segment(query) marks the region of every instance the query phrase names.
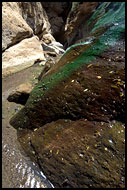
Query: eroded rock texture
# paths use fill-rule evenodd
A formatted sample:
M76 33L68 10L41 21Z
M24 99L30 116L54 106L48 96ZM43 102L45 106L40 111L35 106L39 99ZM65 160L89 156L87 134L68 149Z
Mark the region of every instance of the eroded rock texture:
M49 90L50 86L49 80L54 80L59 76L54 76L54 78L49 77L49 79L46 84L42 81L31 93L31 95L24 109L15 116L14 117L11 122L12 125L17 128L23 126L23 128L32 128L39 127L44 124L60 118L68 118L74 120L86 117L88 120L105 121L111 119L120 118L124 117L124 79L124 63L118 62L109 62L100 58L99 57L96 61L92 62L92 65L88 64L77 70L65 79L56 84ZM58 75L63 76L65 71L56 74ZM41 109L38 108L41 106Z
M56 40L57 41L62 42L60 43L64 43L63 34L64 36L65 28L66 20L68 15L71 8L72 3L70 2L42 2L42 4L47 14L49 21L49 22L51 25L51 32L54 37Z
M3 2L2 5L2 50L4 50L13 45L19 42L24 39L32 36L33 35L33 31L25 21L21 15L21 11L19 7L19 3L17 2Z
M21 2L20 5L20 7L22 11L22 16L26 22L32 29L35 35L37 35L41 37L44 33L47 34L45 33L50 33L50 27L51 27L49 22L48 19L47 15L40 2Z
M92 188L125 188L125 138L124 134L125 112L125 45L124 41L125 29L125 2L104 2L97 7L95 12L88 20L92 28L89 33L88 38L79 43L68 48L60 60L41 78L39 83L31 92L28 100L25 106L10 120L10 124L18 130L18 136L23 148L32 159L37 162L39 166L47 177L53 183L55 187L68 187L77 188L81 187Z
M42 40L46 43L50 43L56 41L52 35L51 32L51 26L48 20L48 17L45 11L40 2L3 2L2 5L2 47L3 53L2 57L3 63L2 61L3 77L16 72L26 68L32 65L39 60L45 60L44 55L43 49L40 45L40 41L38 40ZM26 51L23 50L26 49ZM30 45L31 42L31 47ZM29 61L28 59L29 56Z
M66 48L71 45L78 40L82 38L90 32L89 26L86 23L89 19L92 14L94 13L96 8L98 4L98 2L73 2L71 10L67 19L66 28L65 35L64 33L65 41L65 48Z

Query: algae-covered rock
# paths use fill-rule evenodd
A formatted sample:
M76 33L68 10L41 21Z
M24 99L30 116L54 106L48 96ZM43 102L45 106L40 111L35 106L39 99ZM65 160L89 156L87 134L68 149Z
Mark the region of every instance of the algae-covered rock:
M117 119L123 121L124 115L124 98L125 78L124 65L125 49L123 35L125 31L125 11L124 13L125 6L124 2L119 2L111 17L110 12L112 9L112 5L116 6L116 3L105 3L104 5L108 7L105 17L104 16L98 17L99 11L102 12L102 3L98 8L96 14L90 18L90 22L96 20L96 23L91 32L92 37L94 32L94 38L89 40L72 46L68 48L62 57L45 75L38 85L33 89L27 102L24 108L11 119L10 123L16 128L34 128L42 126L42 125L60 118L68 118L74 120L76 120L84 117L90 120L104 120ZM120 12L120 18L116 13ZM117 23L114 25L111 23ZM108 25L108 28L104 27Z
M78 40L85 38L90 35L90 33L101 26L105 25L106 24L112 23L116 25L118 29L116 33L115 32L116 36L118 32L124 27L125 21L124 16L125 18L125 2L82 2L78 8L74 12L72 11L73 15L72 17L70 13L67 20L65 35L64 34L65 42L65 48L66 48L73 44ZM112 35L112 39L114 34L110 34Z
M10 123L16 128L34 128L42 126L42 125L60 118L68 118L74 120L82 118L87 118L88 120L105 121L112 119L116 119L124 121L125 112L124 108L125 100L124 94L125 78L124 62L119 62L117 59L109 61L110 57L106 58L106 56L109 56L109 53L105 51L104 53L100 55L101 57L91 62L93 63L86 64L74 71L70 74L72 68L71 64L65 65L64 69L61 68L59 72L56 73L43 78L43 80L33 89L27 102L24 108L16 115L11 119ZM118 55L116 50L110 49L110 53L113 54L114 52L114 56ZM119 57L125 56L123 51L119 52ZM78 66L78 62L73 66ZM65 74L68 75L65 79Z
M125 178L124 167L125 169L125 126L121 122L117 122L113 121L109 123L99 122L91 122L83 119L76 121L66 120L62 119L54 122L49 123L38 129L36 129L32 132L26 131L25 133L20 131L18 133L18 138L22 146L32 160L37 162L44 173L50 181L51 181L55 188L59 187L64 188L64 187L73 188L124 188Z

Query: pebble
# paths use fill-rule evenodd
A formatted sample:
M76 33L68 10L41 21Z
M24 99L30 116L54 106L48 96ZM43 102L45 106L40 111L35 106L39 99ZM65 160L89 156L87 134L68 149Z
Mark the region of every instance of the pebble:
M21 108L15 108L15 112L18 112L20 109Z
M80 157L83 157L83 154L79 154Z

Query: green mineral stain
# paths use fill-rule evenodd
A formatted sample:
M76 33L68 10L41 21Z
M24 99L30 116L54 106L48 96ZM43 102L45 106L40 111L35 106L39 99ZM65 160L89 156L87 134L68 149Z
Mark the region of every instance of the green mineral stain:
M116 28L122 27L121 26L121 24L125 24L125 2L112 2L108 3L106 8L108 9L108 7L112 5L112 8L109 8L109 10L101 16L100 20L99 18L95 25L92 31L92 32L101 26L105 24L111 23L118 24L117 26L116 24ZM107 2L103 5L102 3L102 7L98 12L99 15L100 11L103 11L104 8L106 3L107 3ZM92 21L92 19L96 19L96 16L98 15L93 15L91 19ZM114 10L115 7L118 7L117 10Z
M42 96L55 84L60 81L61 81L66 78L74 71L78 68L87 63L92 61L97 58L95 57L98 55L106 48L105 44L101 43L98 39L98 42L97 42L87 50L84 52L77 58L74 61L67 64L60 68L57 72L50 75L43 79L43 81L33 89L27 102L28 103L33 102L33 98L35 100L37 98L39 100L38 96ZM26 105L27 107L27 104Z
M104 15L104 9L109 5L110 5L111 2L105 2L99 6L97 10L96 10L88 21L88 25L89 25L94 22L96 22L94 21L98 19L97 18L101 16L103 13Z
M106 2L99 7L98 13L94 14L93 14L92 18L98 15L100 10L101 12L104 7L109 8L109 10L102 16L98 20L95 25L95 26L92 31L92 35L93 34L97 37L95 41L96 42L84 42L77 44L73 45L66 50L66 51L60 60L65 58L67 54L75 48L75 47L82 46L80 54L76 59L69 63L61 67L59 70L52 74L45 77L42 82L39 83L32 91L28 100L26 104L26 107L31 105L32 107L33 100L39 101L44 94L52 87L62 80L67 78L71 73L83 65L96 59L97 54L98 55L105 50L105 49L109 47L104 44L108 42L108 45L112 45L117 42L117 41L120 37L122 32L124 32L125 28L125 3L123 2L116 2L112 5L112 2ZM116 23L116 25L111 25L106 32L103 28L103 25L105 28L105 25L111 23ZM114 11L114 9L108 7L111 6L116 7L117 5L117 10ZM95 34L94 31L98 31ZM85 50L83 51L82 52L83 47ZM89 48L84 48L86 45L86 47L89 46L87 47ZM89 44L91 45L87 45L88 44Z

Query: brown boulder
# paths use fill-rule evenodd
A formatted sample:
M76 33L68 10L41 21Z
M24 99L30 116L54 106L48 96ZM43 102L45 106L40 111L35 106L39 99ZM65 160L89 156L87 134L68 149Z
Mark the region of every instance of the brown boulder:
M96 188L124 188L125 180L125 163L124 165L125 157L125 127L122 123L113 121L109 123L91 121L87 121L87 119L82 119L74 121L62 119L47 124L39 129L34 129L34 131L25 130L21 131L18 131L18 139L26 152L30 156L33 161L37 162L40 167L46 176L51 182L55 188Z
M49 77L52 72L54 68L58 69L58 65L54 65L50 71L47 74L48 81L47 79L45 84L44 82L46 77L33 89L25 107L11 119L10 123L16 128L21 127L28 128L32 128L39 127L47 123L60 118L68 118L74 120L82 118L86 118L89 120L101 121L105 121L113 119L124 121L125 117L125 107L124 109L125 102L125 98L124 94L125 82L124 84L125 77L124 60L120 60L123 62L119 62L117 59L110 61L110 55L114 54L115 58L118 53L113 50L115 49L111 49L99 55L99 56L96 60L91 63L86 64L70 74L67 78L61 81L56 85L49 87L50 83L58 77L64 76L64 72L56 73L56 75L51 75L55 78ZM63 57L59 62L61 64L67 60ZM124 55L124 52L119 52L119 57Z

